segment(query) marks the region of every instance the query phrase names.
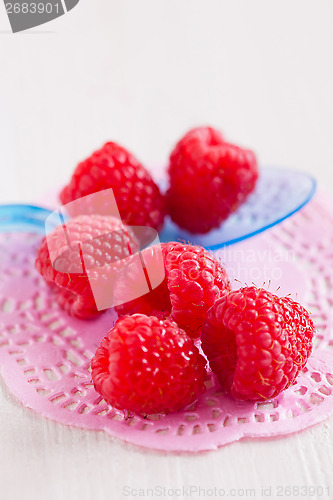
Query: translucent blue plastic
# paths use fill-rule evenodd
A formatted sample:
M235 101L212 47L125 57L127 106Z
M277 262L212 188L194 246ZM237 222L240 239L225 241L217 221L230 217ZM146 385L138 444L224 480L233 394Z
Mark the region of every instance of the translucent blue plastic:
M248 200L217 229L210 231L207 235L193 234L179 228L168 219L160 241L171 241L184 240L207 248L211 250L215 250L221 247L235 243L255 235L277 224L295 213L311 200L316 190L316 183L315 179L304 173L278 168L268 167L261 170L255 191L249 196Z
M45 220L52 212L48 209L37 206L18 204L14 204L10 205L0 205L0 231L3 232L22 231L38 233L45 235Z
M302 208L314 195L316 188L316 182L311 176L298 172L277 168L265 168L261 170L256 190L240 208L222 224L220 228L205 235L194 235L179 228L168 220L160 237L161 241L173 241L182 240L201 245L212 250L240 241L263 231L277 224ZM45 234L45 219L53 213L48 209L36 206L16 204L18 205L0 205L0 231L24 231Z

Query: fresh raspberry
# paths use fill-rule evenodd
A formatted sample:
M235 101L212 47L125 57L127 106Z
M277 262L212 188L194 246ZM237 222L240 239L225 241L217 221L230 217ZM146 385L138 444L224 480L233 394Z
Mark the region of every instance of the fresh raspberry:
M209 127L192 129L179 141L170 156L169 171L170 186L167 195L167 200L169 212L173 221L183 228L193 233L206 233L212 229L219 227L224 220L242 204L254 189L258 176L258 170L256 158L253 152L226 142L218 131Z
M155 317L137 314L119 319L103 340L91 362L92 376L95 388L103 397L106 401L116 408L145 414L164 413L175 411L192 403L205 389L204 383L206 376L206 361L199 353L193 342L177 324L168 320L160 320Z
M169 317L179 325L190 336L194 338L200 336L201 329L208 310L214 303L229 287L229 283L226 271L222 265L215 259L211 253L201 247L177 242L170 242L161 245L162 254L165 268L165 279L157 288L144 296L115 308L119 316L135 313L141 313L156 316L162 319ZM142 251L143 260L148 261L154 251L154 247ZM123 281L127 283L131 281L135 287L136 278L135 274Z
M148 172L130 152L114 142L108 142L100 149L94 152L90 157L78 164L68 185L61 191L60 196L61 203L65 205L75 200L100 191L112 188L122 220L125 224L133 226L150 226L158 231L162 228L164 217L164 200L159 189ZM103 207L99 205L97 211L93 199L88 207L80 204L80 213L100 213L106 215L114 214L113 207L109 207L112 200L106 201ZM79 215L72 206L70 215Z
M42 240L36 259L36 268L46 281L53 288L58 304L71 315L82 318L88 318L96 315L100 312L97 308L90 284L90 280L99 280L102 291L112 289L112 283L110 283L111 269L115 270L122 265L120 261L138 250L138 243L130 228L126 228L119 220L111 216L95 215L81 215L69 220L65 225L59 226L49 235Z
M266 290L253 287L249 287L230 292L217 301L209 311L202 332L202 348L207 356L212 370L217 376L222 386L238 400L264 400L274 397L294 383L300 371L304 368L312 349L312 341L315 329L309 314L301 305L287 297L280 298Z

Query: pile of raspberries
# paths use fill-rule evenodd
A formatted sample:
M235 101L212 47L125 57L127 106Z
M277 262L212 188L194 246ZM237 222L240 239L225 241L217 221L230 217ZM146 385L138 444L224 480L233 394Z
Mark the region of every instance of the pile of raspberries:
M252 287L231 291L226 269L212 254L202 247L180 242L163 243L142 250L134 227L146 227L161 231L166 214L180 227L192 233L206 233L220 226L246 199L254 189L258 178L257 160L253 152L228 143L218 130L208 127L192 129L177 143L170 156L168 172L170 185L164 196L149 173L134 156L118 144L109 142L77 166L69 183L60 193L60 203L72 207L71 218L43 240L37 254L36 268L50 286L55 299L66 312L82 320L92 320L106 309L97 306L96 294L91 285L93 278L104 295L118 296L115 308L119 318L102 341L91 362L92 376L95 388L109 404L119 409L145 414L174 412L191 404L204 392L207 375L207 361L224 389L238 400L260 401L273 398L294 383L309 358L315 329L310 315L301 305L287 297L281 298L262 288ZM147 275L148 265L159 253L163 270L161 282L144 294L125 302L120 297L130 297L138 282L138 265L126 265L126 275L122 274L123 264L139 253L141 257L140 271ZM70 202L112 188L121 219L111 214L108 198L96 206L93 201L77 205Z

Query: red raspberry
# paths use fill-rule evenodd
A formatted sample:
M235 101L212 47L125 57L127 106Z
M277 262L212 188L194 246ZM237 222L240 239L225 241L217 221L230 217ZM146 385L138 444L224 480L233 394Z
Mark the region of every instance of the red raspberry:
M209 311L202 332L202 347L208 358L212 371L216 373L221 385L238 400L263 400L274 397L294 383L300 371L304 368L312 349L312 341L315 329L309 314L301 305L287 297L280 298L266 290L249 287L230 292L217 301Z
M201 247L175 242L170 242L161 245L162 252L165 269L165 278L161 285L154 290L140 298L119 306L115 308L119 316L135 313L140 313L157 316L162 319L169 317L176 322L190 336L194 338L199 336L208 310L214 303L229 287L229 283L226 271L222 265L215 259L211 253ZM135 273L131 278L123 281L127 283L131 280L135 287L136 278ZM142 252L142 256L147 262L146 254L155 250L147 249Z
M111 216L95 215L82 215L69 220L65 225L57 227L52 233L43 239L37 255L36 268L46 281L54 289L56 297L61 307L70 314L82 318L93 317L99 313L94 298L87 273L90 273L90 279L100 280L101 286L108 291L112 285L110 281L110 270L116 268L120 260L125 258L138 250L138 243L131 230L127 228L117 219Z
M181 227L193 233L206 233L212 229L219 227L224 220L242 204L255 187L258 176L258 171L256 158L253 152L225 142L222 136L218 131L208 127L192 129L178 143L171 154L169 168L170 187L167 193L168 208L172 219Z
M192 403L205 389L204 382L206 377L205 360L199 353L192 340L175 323L168 320L161 321L155 317L137 314L119 319L103 340L91 362L92 376L95 388L107 402L117 408L147 414L175 411Z
M159 189L148 172L137 160L134 156L121 146L113 142L108 142L101 149L96 151L88 158L80 163L76 168L69 183L60 193L60 201L65 205L72 201L93 193L112 188L122 220L125 224L135 226L148 226L160 231L163 224L164 216L164 201ZM102 210L99 205L96 212L93 200L88 207L80 205L80 213L101 213L105 215L113 214L113 208L106 202ZM72 208L71 215L77 215Z

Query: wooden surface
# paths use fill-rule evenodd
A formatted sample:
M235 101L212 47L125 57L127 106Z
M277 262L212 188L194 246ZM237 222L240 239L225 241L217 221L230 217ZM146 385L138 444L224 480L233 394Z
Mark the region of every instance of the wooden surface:
M0 471L1 489L8 499L22 499L45 498L51 500L68 499L97 500L125 498L129 487L139 494L139 490L158 487L170 489L196 487L208 490L213 488L224 489L229 496L242 497L263 498L262 487L271 489L271 498L278 498L279 487L297 486L302 487L319 486L330 487L330 497L326 493L321 497L317 495L312 498L332 498L333 430L333 418L302 432L283 438L259 440L246 440L226 446L214 452L192 455L177 455L143 450L116 441L104 433L70 428L46 419L23 407L8 394L6 388L2 387L1 396L1 422ZM166 498L186 498L189 496L175 494ZM200 498L197 491L191 498ZM310 493L304 498L311 498Z
M265 1L185 0L95 1L83 0L67 16L26 34L11 35L2 2L0 8L0 139L0 201L33 201L67 180L74 164L107 139L117 140L132 149L146 165L163 165L173 144L188 127L203 123L213 124L224 130L229 138L254 148L262 163L294 167L315 174L333 192L332 164L333 160L333 71L331 63L333 51L333 3L327 0ZM0 493L5 500L28 499L108 499L135 498L142 488L186 488L164 498L190 498L188 486L203 488L201 492L192 490L192 498L208 498L210 488L224 489L225 497L251 498L333 498L333 418L300 433L283 438L233 443L215 452L192 455L166 454L141 450L114 440L105 434L69 428L45 419L25 408L10 395L4 385L0 383ZM311 495L312 490L278 490L277 486L324 487L323 495ZM159 496L146 491L146 498L163 498Z

